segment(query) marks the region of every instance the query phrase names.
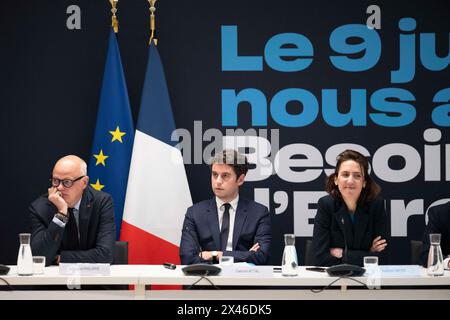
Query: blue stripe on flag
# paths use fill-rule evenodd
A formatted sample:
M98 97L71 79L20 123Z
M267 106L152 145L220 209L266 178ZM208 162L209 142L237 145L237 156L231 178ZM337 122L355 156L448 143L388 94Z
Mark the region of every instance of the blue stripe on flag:
M167 88L164 72L158 51L152 41L149 47L149 55L147 64L146 77L144 83L139 116L136 129L161 141L169 145L173 146L177 145L177 141L171 141L171 135L175 128L175 124Z

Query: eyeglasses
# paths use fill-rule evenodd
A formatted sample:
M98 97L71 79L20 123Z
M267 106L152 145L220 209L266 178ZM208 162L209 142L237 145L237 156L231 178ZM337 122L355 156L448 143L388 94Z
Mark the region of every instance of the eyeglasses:
M53 187L57 187L62 183L64 187L68 188L72 187L75 182L81 179L86 176L83 175L73 180L69 179L63 179L53 178L49 179Z

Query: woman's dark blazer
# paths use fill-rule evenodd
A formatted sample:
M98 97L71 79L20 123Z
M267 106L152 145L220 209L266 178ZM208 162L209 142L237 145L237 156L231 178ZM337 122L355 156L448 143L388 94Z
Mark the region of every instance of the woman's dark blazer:
M314 264L318 266L329 266L344 263L353 264L363 266L363 256L372 256L377 255L384 259L386 249L380 254L370 252L373 239L379 236L387 240L387 217L383 198L377 197L371 201L366 203L362 208L358 206L355 212L355 220L353 224L350 215L344 201L340 199L336 199L329 195L319 198L317 213L315 217L312 245L314 260ZM342 259L338 259L330 254L330 248L343 248L343 255Z

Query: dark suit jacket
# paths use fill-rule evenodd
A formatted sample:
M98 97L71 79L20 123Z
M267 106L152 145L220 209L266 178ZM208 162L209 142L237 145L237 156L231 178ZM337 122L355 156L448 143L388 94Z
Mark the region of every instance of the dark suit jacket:
M68 263L112 263L113 257L113 251L115 240L115 229L113 205L112 199L110 195L101 191L97 191L88 186L83 193L79 209L79 218L80 250L67 250L69 245L64 232L65 228L61 227L52 221L57 209L48 199L48 195L46 194L38 198L30 205L29 210L31 221L32 234L31 239L32 254L46 256L46 264L51 265L59 253L61 257L60 261Z
M266 264L268 260L271 240L271 221L269 213L266 207L256 202L241 198L239 198L234 224L233 239L233 251L228 251L224 252L224 256L233 256L235 262L247 262L259 265ZM199 251L220 251L220 232L216 202L214 197L213 199L202 201L188 208L184 221L180 246L180 252L181 262L185 265L204 262L199 256ZM257 241L261 247L257 252L250 252L249 250Z
M447 203L430 208L428 214L428 222L425 228L423 239L423 247L421 255L423 266L427 266L428 255L430 244L429 233L441 233L441 248L444 258L445 259L450 253L450 202Z
M368 203L363 207L356 207L354 225L352 222L346 206L342 200L334 199L330 194L319 199L317 213L315 217L312 245L314 260L314 264L320 266L329 266L344 263L353 264L363 266L363 256L384 256L384 249L383 254L379 254L370 252L373 239L379 236L387 240L387 216L385 211L383 199L379 197ZM339 259L330 255L330 248L344 248L343 259ZM345 247L347 243L347 251L345 254Z

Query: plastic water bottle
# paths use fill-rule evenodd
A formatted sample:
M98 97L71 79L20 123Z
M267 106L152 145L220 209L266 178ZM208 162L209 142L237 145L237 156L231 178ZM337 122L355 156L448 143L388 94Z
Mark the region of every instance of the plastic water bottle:
M443 255L440 246L441 234L430 234L430 246L428 258L427 270L427 274L431 276L442 276L444 273Z
M284 237L285 242L285 246L282 259L282 276L297 276L299 271L298 270L298 259L296 250L295 245L295 234L285 234Z
M20 244L17 261L17 275L33 275L33 266L32 253L30 243L31 234L27 233L19 233Z

